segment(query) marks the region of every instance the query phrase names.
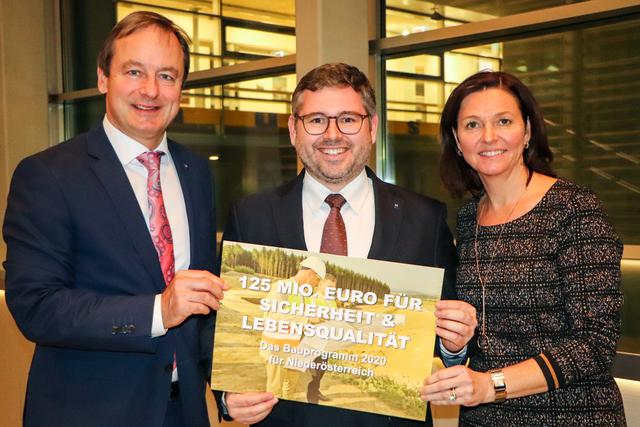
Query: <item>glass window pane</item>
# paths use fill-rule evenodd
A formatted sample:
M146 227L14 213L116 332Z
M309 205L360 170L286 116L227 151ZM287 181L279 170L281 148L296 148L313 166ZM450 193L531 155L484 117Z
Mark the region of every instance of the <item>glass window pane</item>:
M388 120L427 122L439 123L439 116L443 102L443 85L435 81L415 80L403 78L397 78L389 77L387 80L387 116Z
M386 67L387 71L399 72L426 75L437 77L441 75L441 60L440 56L432 55L418 55L414 56L387 60Z
M500 59L496 58L489 58L472 54L466 54L455 52L447 52L444 54L445 72L444 74L446 82L453 83L460 83L468 76L482 70L500 70Z
M69 103L64 105L65 139L68 139L78 134L86 132L101 121L106 113L106 109L104 96Z
M420 15L407 11L392 9L388 5L386 10L386 36L388 37L406 35L413 33L426 31L441 28L445 25L443 21L435 21L429 18L429 16Z
M234 52L252 55L269 56L283 56L295 53L295 36L293 35L270 32L248 28L243 28L231 26L225 27L225 50L228 52Z
M90 2L83 0L65 0L61 5L61 24L63 80L64 91L71 91L97 87L96 62L97 56L106 36L116 21L116 8L113 3L108 1Z
M144 5L157 6L169 9L174 9L178 10L200 12L212 14L220 14L220 0L209 0L205 1L197 0L116 0L117 3L126 4L133 8Z
M259 22L282 26L295 27L295 0L271 0L267 1L261 0L222 0L222 12L225 17L231 17L238 18L243 20Z
M455 53L474 55L480 57L502 59L502 43L491 43L493 44L482 45L455 49Z
M440 28L453 26L471 22L477 22L499 17L574 3L578 3L587 0L526 0L516 1L488 0L443 0L436 3L422 0L386 0L385 4L386 36L389 37L419 32Z

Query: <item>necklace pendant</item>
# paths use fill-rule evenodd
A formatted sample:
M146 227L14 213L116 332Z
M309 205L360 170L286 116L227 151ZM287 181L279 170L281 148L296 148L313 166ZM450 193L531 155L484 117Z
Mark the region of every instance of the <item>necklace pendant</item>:
M488 353L489 344L489 340L487 336L485 334L481 334L478 338L478 346L486 356L487 352Z

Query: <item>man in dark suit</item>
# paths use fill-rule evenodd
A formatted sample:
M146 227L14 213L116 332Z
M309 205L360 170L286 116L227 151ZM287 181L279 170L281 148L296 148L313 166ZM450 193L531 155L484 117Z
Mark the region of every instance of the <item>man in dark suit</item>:
M28 382L24 420L26 426L209 426L205 400L211 350L211 310L217 309L227 285L211 273L215 258L215 231L211 177L206 161L166 138L166 129L178 112L182 85L189 71L188 38L180 28L162 16L148 12L136 12L118 23L109 35L98 58L98 87L106 96L106 116L100 124L84 134L23 160L15 171L10 190L3 232L7 243L6 278L7 303L22 333L36 344Z
M296 179L275 189L257 194L240 201L232 208L223 239L319 252L336 246L325 241L327 226L331 217L340 217L342 233L346 233L338 251L351 256L446 268L443 299L455 299L454 285L456 257L451 234L446 223L446 208L442 203L383 182L366 166L377 132L378 118L375 112L375 94L366 76L355 67L344 64L326 64L311 71L301 79L292 96L292 114L289 119L290 139L305 168ZM346 427L409 426L422 424L413 421L323 406L287 401L279 402L271 393L225 394L217 395L222 413L244 423L256 423L261 426L287 427L342 426ZM436 314L440 350L453 362L461 361L476 324L475 311L471 305L458 301L439 301ZM336 194L340 195L340 206L331 206Z

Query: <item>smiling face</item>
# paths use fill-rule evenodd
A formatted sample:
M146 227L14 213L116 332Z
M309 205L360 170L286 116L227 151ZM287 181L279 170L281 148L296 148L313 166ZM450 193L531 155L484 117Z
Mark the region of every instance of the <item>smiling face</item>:
M529 126L523 119L517 100L511 93L499 88L490 88L469 94L462 102L459 111L456 131L458 148L462 153L465 160L479 175L482 180L492 177L501 176L508 177L522 168L524 146L531 136Z
M327 131L321 135L309 135L305 130L301 121L292 116L289 119L290 139L307 172L330 189L337 192L354 179L364 168L368 160L376 136L378 121L377 116L365 119L359 132L353 135L344 135L337 129L335 120L331 120ZM327 87L316 91L305 90L302 94L302 101L299 109L296 113L300 116L316 113L322 113L328 116L337 116L342 113L350 112L362 115L367 114L360 95L350 87Z
M106 93L106 103L107 117L114 126L127 135L143 144L151 150L155 149L160 142L166 129L179 111L182 78L184 74L183 53L180 45L175 35L156 26L148 26L114 42L114 51L110 68L110 76L106 76L103 70L98 67L98 87L101 93Z

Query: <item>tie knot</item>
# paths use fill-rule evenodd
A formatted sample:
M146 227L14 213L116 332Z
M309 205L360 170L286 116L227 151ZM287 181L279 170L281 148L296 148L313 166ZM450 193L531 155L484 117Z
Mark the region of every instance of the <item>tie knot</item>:
M165 153L161 151L152 151L150 152L146 152L141 154L137 156L137 160L149 171L159 170L160 166L160 159Z
M339 210L346 203L346 199L340 194L330 194L325 198L325 202L332 208L336 208Z

